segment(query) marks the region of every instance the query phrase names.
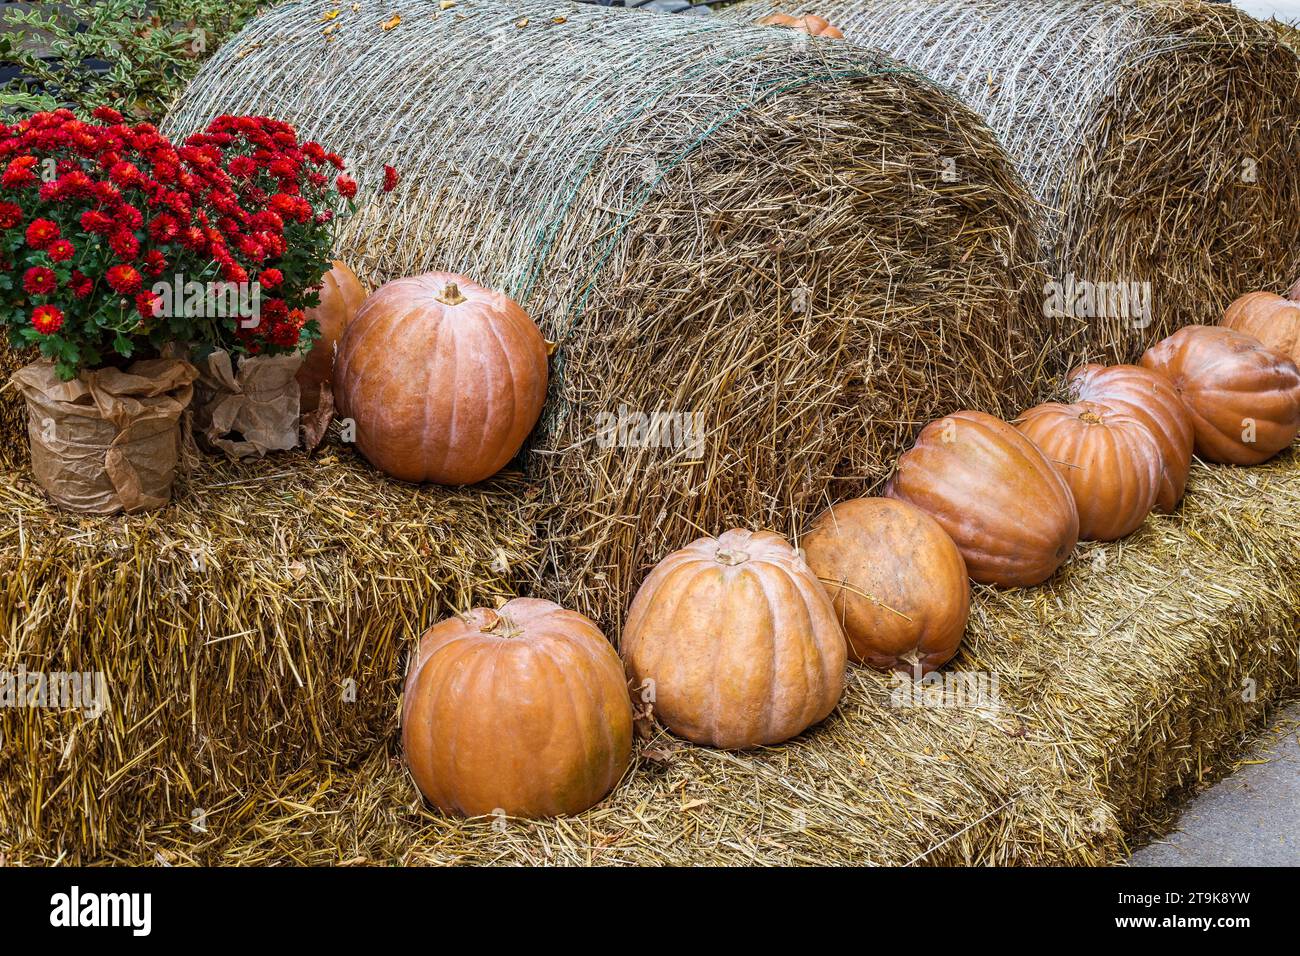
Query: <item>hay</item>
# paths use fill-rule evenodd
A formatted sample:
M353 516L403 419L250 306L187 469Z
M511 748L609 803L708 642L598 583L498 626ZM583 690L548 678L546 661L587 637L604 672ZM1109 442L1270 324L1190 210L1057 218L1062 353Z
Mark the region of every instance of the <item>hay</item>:
M242 465L209 458L176 490L173 506L152 514L118 519L82 518L51 508L23 469L0 472L0 672L103 672L111 704L97 720L71 709L0 708L0 845L14 843L44 859L96 859L138 839L140 833L264 784L307 760L357 760L384 739L409 641L439 616L514 593L514 580L537 555L523 481L514 476L472 490L418 489L382 479L346 449L328 445L324 458L284 455Z
M1112 307L1108 316L1074 320L1093 359L1132 361L1147 344L1188 323L1216 323L1229 301L1247 290L1286 288L1300 271L1295 219L1300 201L1300 62L1267 26L1228 6L1156 0L825 0L814 7L852 39L888 53L950 87L986 119L1052 216L1046 236L1056 276L1098 282L1150 282L1153 322L1144 329ZM750 0L715 12L726 19L755 20L772 8L774 0Z
M1300 585L1300 449L1253 470L1195 464L1186 500L1177 515L1154 517L1130 540L1084 548L1046 587L1006 592L978 587L967 641L949 671L998 676L1001 708L890 708L888 678L853 667L845 700L826 723L785 746L740 755L689 746L660 734L642 745L630 774L603 804L579 817L543 822L486 818L455 820L423 808L395 747L397 690L392 686L385 746L356 765L318 761L248 788L209 808L207 833L196 833L185 816L149 827L102 859L233 864L405 863L702 864L798 863L1095 865L1119 862L1133 840L1165 826L1175 801L1229 769L1244 733L1265 724L1272 706L1296 692ZM1254 680L1254 695L1242 695L1244 679Z
M8 383L12 374L34 357L24 356L10 348L0 334L0 467L8 467L20 461L26 462L30 459L27 450L27 413L25 401L16 388Z
M1043 322L1025 321L1026 287L1036 310L1041 286L1031 202L988 130L970 112L906 68L846 45L802 52L789 34L686 17L631 17L590 7L466 0L443 12L424 0L397 0L383 10L402 22L386 32L373 8L341 12L327 38L316 3L287 3L255 21L207 64L166 121L169 132L191 131L219 112L259 111L277 115L356 161L367 185L388 161L404 173L396 194L373 199L343 232L339 252L370 282L435 268L462 271L517 298L560 345L547 415L526 457L527 470L544 486L546 559L534 592L589 613L613 633L641 576L662 554L707 531L742 522L788 531L827 502L883 478L920 423L962 405L1009 410L1029 399L1049 336ZM697 416L704 447L601 447L600 416L621 411Z

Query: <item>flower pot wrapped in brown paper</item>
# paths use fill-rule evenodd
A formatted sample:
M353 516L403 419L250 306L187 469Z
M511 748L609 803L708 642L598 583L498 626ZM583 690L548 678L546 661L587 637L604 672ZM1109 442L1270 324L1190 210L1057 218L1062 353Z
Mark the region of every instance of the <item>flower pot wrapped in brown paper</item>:
M231 353L217 349L196 361L199 373L195 406L195 431L201 442L211 449L220 450L233 459L292 449L299 443L300 390L296 375L304 361L301 355L242 357L236 371Z
M13 381L28 403L28 428L33 476L54 502L67 510L98 514L159 509L169 501L180 449L179 419L192 397L196 369L188 363L174 358L137 361L124 370L112 368L83 372L71 381L61 381L53 364L45 360L22 367L14 374Z

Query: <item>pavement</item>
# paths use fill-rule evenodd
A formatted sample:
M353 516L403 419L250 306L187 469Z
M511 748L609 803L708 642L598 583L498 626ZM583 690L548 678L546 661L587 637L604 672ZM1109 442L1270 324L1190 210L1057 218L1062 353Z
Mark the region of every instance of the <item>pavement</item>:
M1147 867L1182 866L1300 866L1300 701L1281 710L1234 772L1200 794L1184 808L1173 831L1133 853L1128 865Z

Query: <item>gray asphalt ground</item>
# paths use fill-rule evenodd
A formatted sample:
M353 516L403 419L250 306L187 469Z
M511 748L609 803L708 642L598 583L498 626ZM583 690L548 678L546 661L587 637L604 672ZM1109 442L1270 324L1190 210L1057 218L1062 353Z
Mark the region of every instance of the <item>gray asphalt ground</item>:
M1281 710L1235 771L1191 801L1180 816L1175 830L1158 840L1133 852L1131 866L1300 866L1300 702Z

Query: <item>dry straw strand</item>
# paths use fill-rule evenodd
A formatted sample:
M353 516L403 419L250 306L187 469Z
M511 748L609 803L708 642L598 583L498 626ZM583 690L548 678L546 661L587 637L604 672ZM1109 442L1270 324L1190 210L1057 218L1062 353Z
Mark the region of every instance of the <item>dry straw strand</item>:
M640 578L657 559L701 534L741 523L790 532L830 499L879 482L920 423L963 405L1000 409L1028 399L1052 334L1042 321L1024 321L1028 290L1038 305L1036 213L1026 191L983 123L932 84L886 58L846 46L806 51L778 32L690 18L646 17L639 26L614 11L574 6L555 19L552 5L471 0L441 12L418 0L399 0L400 27L386 32L344 10L330 42L321 37L314 5L289 2L255 21L207 64L167 120L166 130L185 133L224 111L274 113L353 160L367 183L389 162L404 173L396 194L371 200L341 235L339 252L372 283L436 268L463 272L518 299L559 345L547 413L524 462L543 488L545 562L534 591L592 615L613 637ZM602 445L600 423L623 412L696 414L703 448ZM943 158L954 158L962 176L946 181Z

